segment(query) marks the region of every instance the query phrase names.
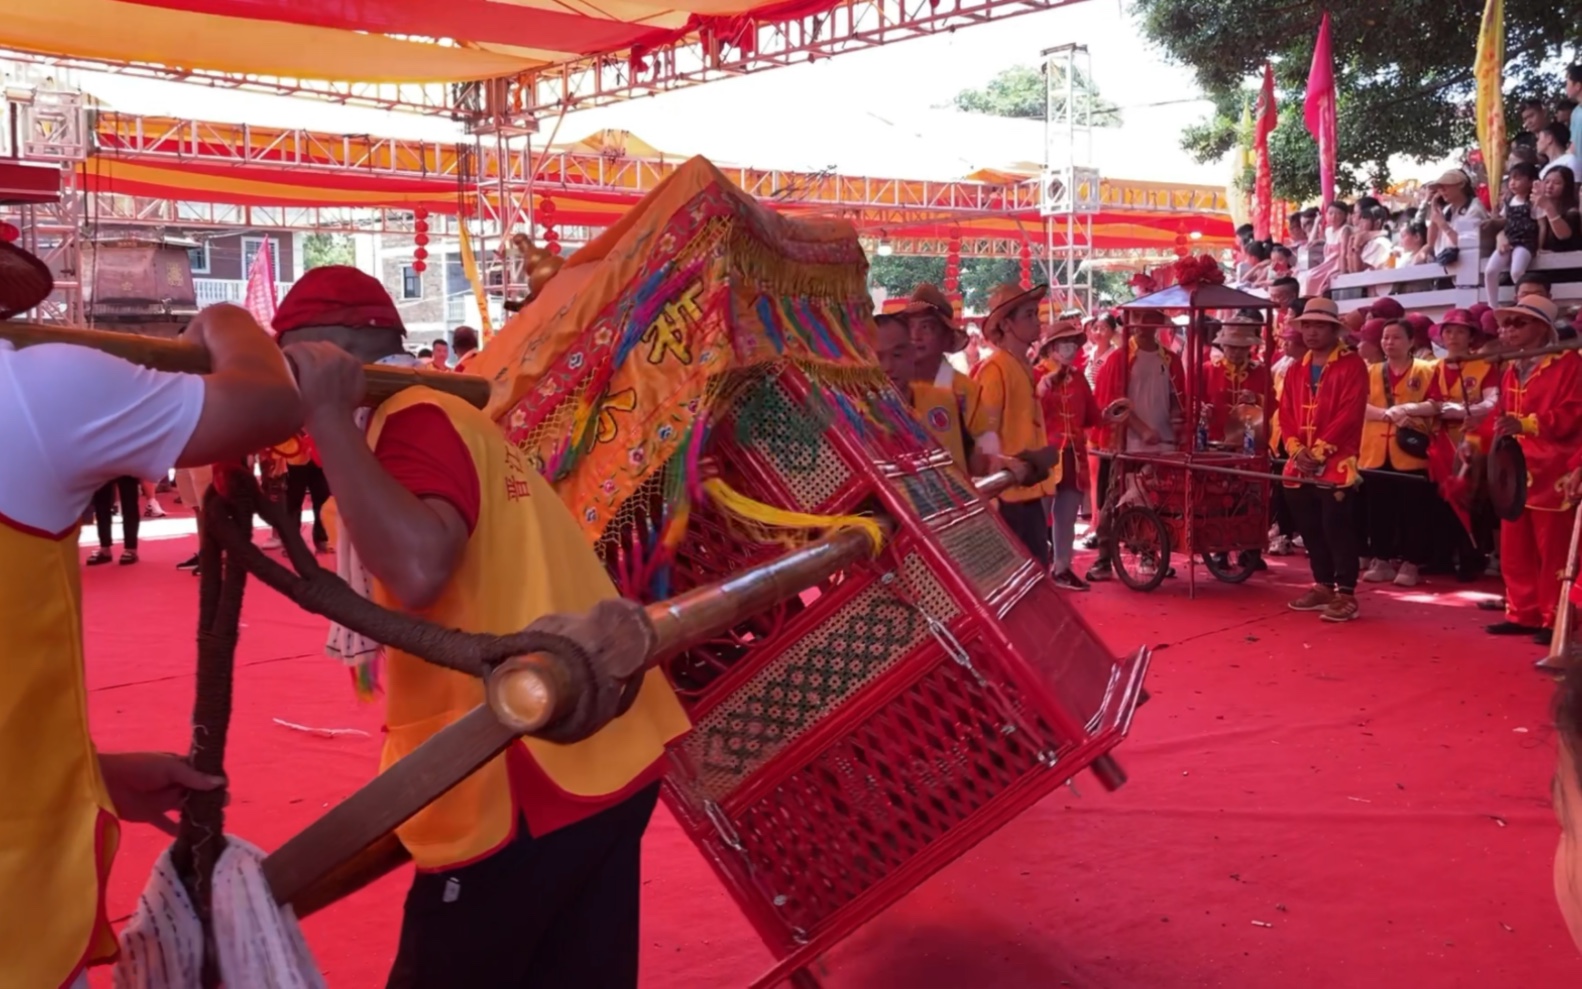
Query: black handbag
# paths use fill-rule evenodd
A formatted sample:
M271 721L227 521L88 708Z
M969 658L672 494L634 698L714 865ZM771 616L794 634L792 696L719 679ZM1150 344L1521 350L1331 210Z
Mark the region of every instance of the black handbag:
M1408 426L1395 426L1394 431L1394 439L1404 453L1417 459L1427 459L1431 441L1431 434ZM1381 376L1386 400L1387 408L1395 406L1388 363L1380 364Z

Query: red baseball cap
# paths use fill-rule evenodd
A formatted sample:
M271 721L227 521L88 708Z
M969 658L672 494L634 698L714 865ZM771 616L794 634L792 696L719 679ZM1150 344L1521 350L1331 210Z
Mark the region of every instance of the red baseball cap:
M271 324L277 336L296 329L315 326L338 326L393 329L405 334L405 327L389 293L377 279L353 267L340 264L309 269L293 286L281 303Z
M1405 316L1406 312L1400 302L1391 297L1381 297L1370 304L1367 308L1369 316L1386 320L1399 319Z

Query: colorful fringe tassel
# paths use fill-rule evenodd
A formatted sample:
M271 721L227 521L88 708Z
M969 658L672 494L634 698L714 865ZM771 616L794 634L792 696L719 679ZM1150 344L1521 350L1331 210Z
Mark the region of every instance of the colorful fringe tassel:
M712 503L728 515L766 529L784 532L819 530L835 531L853 528L861 530L868 536L875 554L883 547L884 531L878 522L870 516L851 515L823 516L786 510L754 500L732 488L718 477L704 480L703 487Z

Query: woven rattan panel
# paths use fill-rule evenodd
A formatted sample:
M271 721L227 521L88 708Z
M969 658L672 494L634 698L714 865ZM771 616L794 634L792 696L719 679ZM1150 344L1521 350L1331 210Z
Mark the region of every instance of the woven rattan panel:
M734 411L737 442L750 449L780 478L782 491L771 499L761 492L754 494L762 500L780 502L788 493L799 510L812 511L825 504L852 477L849 468L823 436L827 426L812 411L795 402L777 379L770 379L754 387L739 400Z
M899 486L919 518L926 519L964 504L970 504L973 498L956 493L959 485L953 486L947 482L949 472L930 468L915 473L898 475L897 479Z
M941 545L982 596L987 597L1004 585L1025 562L1024 554L1011 543L993 517L985 512L936 533Z
M931 635L924 618L877 581L779 655L702 717L682 744L696 777L674 782L694 803L723 800L762 766L841 706L846 699L895 665ZM949 622L959 611L916 554L906 557L902 584L922 608L942 622Z
M924 850L1028 774L1042 774L1051 789L1064 779L1039 760L1054 747L1037 723L1030 725L1005 717L1002 699L1020 708L1016 694L974 649L974 663L999 690L992 694L970 671L944 655L933 669L770 793L735 816L735 829L751 870L787 927L808 933Z

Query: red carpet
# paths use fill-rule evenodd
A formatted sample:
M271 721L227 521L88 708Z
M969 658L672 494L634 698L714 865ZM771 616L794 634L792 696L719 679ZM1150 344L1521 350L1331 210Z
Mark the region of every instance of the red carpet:
M1336 628L1282 607L1300 584L1300 557L1238 588L1200 580L1198 600L1188 601L1184 577L1147 596L1111 584L1074 599L1119 652L1147 641L1158 648L1149 685L1153 696L1119 754L1132 782L1110 795L1089 778L1041 803L826 957L828 986L903 989L938 987L1382 987L1561 987L1582 981L1582 964L1559 918L1549 885L1557 827L1549 803L1555 740L1547 725L1549 687L1527 667L1538 648L1488 638L1467 593L1439 581L1413 592L1367 590L1362 621ZM355 702L344 670L320 654L324 625L254 584L245 615L229 766L233 787L228 830L272 848L366 778L375 766L380 714ZM184 748L193 681L196 581L172 566L192 550L191 538L146 543L142 565L85 572L88 666L94 733L102 749ZM743 987L771 961L692 847L661 808L645 844L643 987ZM405 879L397 876L312 919L305 928L333 988L380 987L393 952ZM129 825L111 885L112 918L129 916L164 836ZM274 722L366 732L321 738Z

